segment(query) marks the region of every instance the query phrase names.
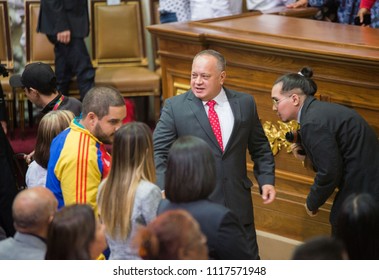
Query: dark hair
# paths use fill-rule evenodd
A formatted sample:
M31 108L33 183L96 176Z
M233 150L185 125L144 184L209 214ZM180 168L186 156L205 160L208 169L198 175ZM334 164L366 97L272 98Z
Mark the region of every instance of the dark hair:
M326 236L320 236L312 238L306 241L301 245L297 246L294 251L292 258L294 260L342 260L347 259L347 254L344 246L342 242L336 239Z
M167 164L167 168L165 178L165 195L170 201L178 203L194 201L207 198L211 194L215 187L216 177L215 159L210 148L206 142L199 138L194 136L186 136L182 137L179 137L172 146L169 152Z
M294 89L300 89L303 94L312 96L316 94L317 90L317 84L311 79L313 75L313 70L309 67L304 67L297 73L292 73L284 75L278 78L274 83L274 85L279 84L277 83L282 83L282 94L290 91Z
M44 87L40 87L37 89L39 93L45 96L50 96L57 91L57 81L55 76L53 77L52 77L49 83L44 85ZM30 88L27 89L30 90Z
M98 118L101 119L109 113L109 107L114 107L125 106L125 102L122 96L118 90L112 87L100 86L102 87L94 87L89 90L86 94L83 100L82 105L82 115L84 119L87 115L87 114L91 112L95 113Z
M220 71L220 72L225 70L226 66L226 61L223 55L220 53L214 50L210 49L206 49L196 54L193 60L194 62L198 57L202 56L206 56L206 55L215 57L217 60L217 66Z
M49 227L47 241L47 245L46 260L91 260L90 251L90 244L95 240L96 224L95 215L93 209L88 204L72 204L74 205L65 206L56 213Z
M349 259L379 259L379 208L377 203L371 195L367 193L363 193L359 194L352 194L344 201L337 220L336 237L343 241L347 249L349 255Z

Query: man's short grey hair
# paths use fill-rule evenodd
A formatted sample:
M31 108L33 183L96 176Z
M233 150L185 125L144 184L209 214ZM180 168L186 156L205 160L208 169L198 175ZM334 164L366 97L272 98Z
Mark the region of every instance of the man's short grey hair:
M225 71L226 65L226 61L223 55L220 53L216 51L211 49L207 49L202 51L197 54L196 55L193 60L194 62L198 57L203 56L212 56L216 58L217 60L217 66L220 71L220 72Z

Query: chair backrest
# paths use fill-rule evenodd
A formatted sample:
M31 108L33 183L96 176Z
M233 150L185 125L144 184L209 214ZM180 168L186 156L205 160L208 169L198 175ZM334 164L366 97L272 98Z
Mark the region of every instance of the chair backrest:
M41 33L37 33L37 29L38 21L40 6L40 1L34 0L25 0L25 23L26 45L26 65L33 62L40 61L54 66L54 47L52 43L47 39L46 35Z
M141 1L137 0L124 0L118 5L107 5L107 0L91 0L90 11L91 9L91 27L92 57L94 67L101 64L112 65L148 66L145 50L144 37L144 28L142 12Z
M11 45L10 30L10 25L9 18L7 1L3 0L1 0L0 3L0 63L5 65L5 66L8 70L13 69L14 65L13 56Z
M151 25L160 24L159 2L159 0L150 0L150 11ZM155 68L158 68L160 65L160 61L158 53L159 46L158 39L155 37L153 37L152 40L152 46L153 54L155 61Z
M150 0L150 10L151 24L159 24L160 22L159 4L159 0Z

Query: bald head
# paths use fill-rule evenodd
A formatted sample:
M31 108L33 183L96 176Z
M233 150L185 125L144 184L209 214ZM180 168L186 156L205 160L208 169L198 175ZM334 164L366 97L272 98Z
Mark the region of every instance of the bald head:
M16 197L13 203L13 217L16 230L23 233L29 233L38 235L42 237L45 237L47 233L47 228L52 219L53 216L56 211L58 203L55 197L51 191L44 187L35 187L21 191Z

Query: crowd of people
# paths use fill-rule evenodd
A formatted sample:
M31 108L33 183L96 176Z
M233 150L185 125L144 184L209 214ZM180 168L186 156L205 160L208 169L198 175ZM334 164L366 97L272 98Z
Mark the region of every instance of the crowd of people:
M161 23L175 22L178 21L199 20L209 18L239 14L245 11L258 11L264 13L272 11L279 8L285 8L294 9L312 7L319 9L319 12L313 16L314 19L334 22L344 24L357 24L354 17L359 16L359 25L368 26L375 28L379 28L379 1L373 0L356 0L350 1L344 0L342 1L328 0L235 0L159 0L160 19ZM370 24L364 23L364 17L366 14L370 19Z
M254 99L251 95L231 90L223 86L226 76L226 61L222 54L210 49L199 52L194 58L191 73L191 89L185 93L168 99L163 108L160 119L153 133L147 125L140 122L121 124L126 115L123 98L116 89L109 87L93 87L83 99L81 116L77 117L69 110L53 110L43 116L39 124L37 146L28 173L28 188L18 193L12 203L12 216L16 233L5 232L8 238L0 242L0 259L256 259L260 259L255 229L251 191L252 183L247 176L245 151L248 150L254 163L254 171L264 203L274 203L276 193L274 185L274 158L260 122ZM361 116L352 110L340 105L318 101L314 96L318 85L312 80L313 70L306 66L298 72L280 76L273 85L271 95L274 110L282 121L298 120L302 142L292 145L294 157L311 162L316 174L305 204L305 211L312 216L316 215L320 206L337 190L330 216L332 236L308 241L294 251L293 259L379 259L379 209L379 143L374 131ZM112 156L104 144L112 144ZM305 154L298 154L298 149L304 150ZM24 250L14 250L21 245Z
M14 188L12 165L8 162L12 152L2 127L0 127L0 139L8 149L0 149L0 160L9 176L0 178L0 259L147 259L151 260L172 259L220 259L260 260L255 224L251 189L254 185L247 174L246 150L254 164L254 175L264 204L275 203L275 160L261 124L255 100L252 95L224 87L227 62L222 54L210 48L195 54L192 63L189 91L166 100L154 131L143 122L122 123L127 115L124 100L119 91L111 87L92 85L81 94L81 102L64 95L63 77L46 64L38 62L26 66L22 74L13 75L10 80L11 86L23 88L28 99L41 109L35 151L24 159L30 163L27 174L27 187L24 191ZM319 101L315 97L317 90L312 68L305 67L296 72L280 76L273 84L271 93L272 109L284 123L295 120L300 124L301 143L292 145L294 157L310 162L316 174L305 202L304 211L311 216L317 215L319 208L337 191L330 214L331 234L307 240L294 251L292 259L379 259L379 138L363 117L353 110L341 105ZM64 25L61 34L47 34L59 41L55 44L69 44L73 39ZM179 20L181 13L164 9L161 15ZM61 59L66 47L56 49L56 59ZM82 44L83 34L77 38L74 49ZM190 8L203 1L189 1Z

